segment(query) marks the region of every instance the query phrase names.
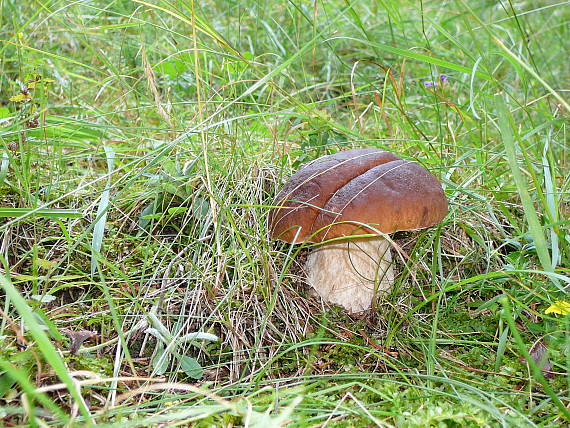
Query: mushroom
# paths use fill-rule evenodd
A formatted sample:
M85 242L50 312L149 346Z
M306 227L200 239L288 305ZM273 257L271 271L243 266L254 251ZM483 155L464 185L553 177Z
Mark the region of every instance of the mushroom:
M381 293L388 293L393 285L394 279L390 250L390 242L384 235L398 231L422 229L439 223L447 214L448 204L441 186L437 179L417 163L401 159L390 152L369 148L349 150L321 157L304 165L292 177L276 197L273 208L269 214L269 233L271 237L291 243L323 243L310 253L306 262L307 281L324 300L342 306L352 312L359 312L370 308L375 297Z

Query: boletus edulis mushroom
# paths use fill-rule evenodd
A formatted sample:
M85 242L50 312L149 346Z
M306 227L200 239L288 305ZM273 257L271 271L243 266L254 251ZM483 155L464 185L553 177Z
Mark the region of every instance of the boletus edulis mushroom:
M391 244L382 234L426 228L439 223L447 214L448 204L439 181L423 167L414 162L402 159L387 151L369 148L349 150L321 157L301 167L278 194L269 215L269 232L271 237L291 243L325 242L312 250L306 262L307 281L324 300L342 306L352 312L359 312L371 308L374 297L390 291L394 281L390 248ZM374 237L362 237L371 233Z

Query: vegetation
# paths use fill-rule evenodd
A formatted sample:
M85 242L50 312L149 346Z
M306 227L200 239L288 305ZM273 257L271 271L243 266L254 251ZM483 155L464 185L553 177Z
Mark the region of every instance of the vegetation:
M563 426L570 419L570 306L567 292L570 281L570 162L568 145L570 12L567 2L456 1L148 0L78 1L0 0L0 295L0 424L39 426L229 426L429 427ZM351 315L312 296L303 281L302 262L308 247L269 241L265 222L275 194L298 166L321 155L355 147L379 147L421 163L441 180L451 209L441 226L393 236L399 251L396 289L367 314Z

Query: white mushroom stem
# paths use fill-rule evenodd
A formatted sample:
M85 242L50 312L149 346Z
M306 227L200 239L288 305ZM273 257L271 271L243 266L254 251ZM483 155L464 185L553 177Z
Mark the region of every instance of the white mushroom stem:
M374 297L379 297L389 292L393 285L394 279L390 249L390 242L382 237L341 240L319 246L309 254L306 264L308 282L324 300L340 305L353 312L359 312L371 308Z

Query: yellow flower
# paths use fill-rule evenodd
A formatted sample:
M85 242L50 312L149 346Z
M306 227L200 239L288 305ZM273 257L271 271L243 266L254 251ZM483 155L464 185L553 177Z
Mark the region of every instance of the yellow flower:
M555 313L558 314L562 315L566 315L570 313L570 303L567 302L563 300L559 300L557 301L556 301L552 304L545 310L545 314Z
M27 101L31 99L31 95L28 93L20 93L16 95L9 98L10 101L15 102L23 102Z

